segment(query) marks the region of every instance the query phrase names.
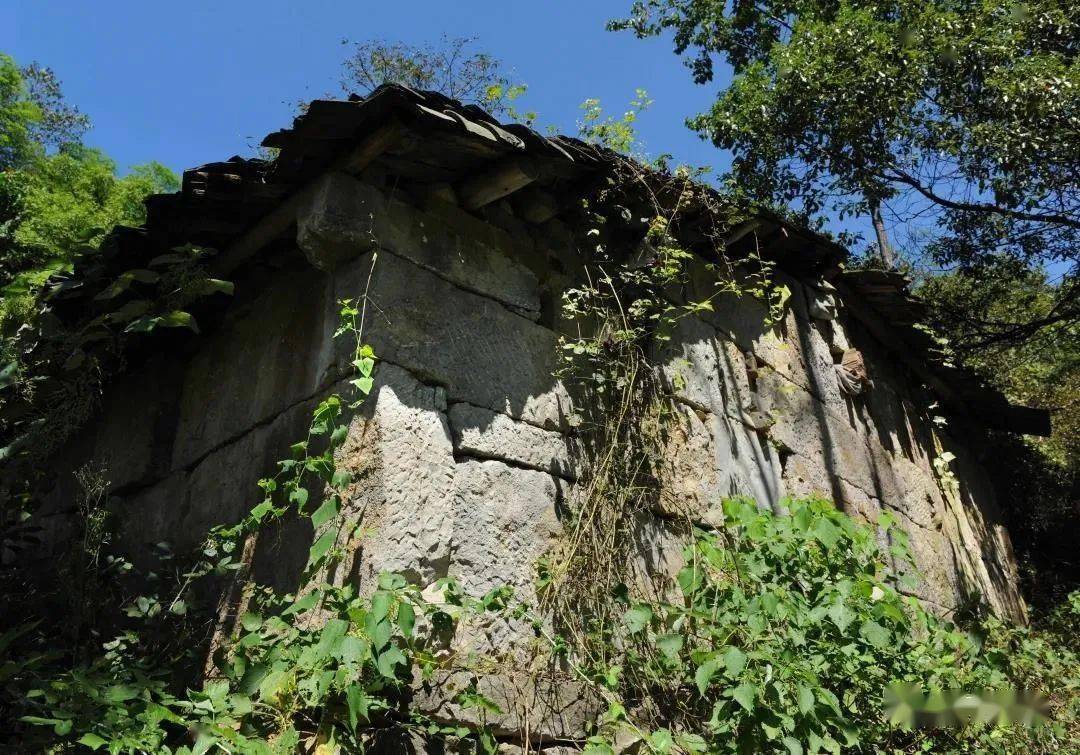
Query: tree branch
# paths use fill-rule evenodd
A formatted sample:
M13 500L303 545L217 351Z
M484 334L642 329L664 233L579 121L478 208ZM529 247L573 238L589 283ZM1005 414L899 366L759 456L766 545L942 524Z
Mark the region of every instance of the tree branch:
M883 180L901 183L911 187L928 199L942 206L952 209L970 212L989 212L1024 221L1051 223L1080 229L1080 220L1066 215L1046 213L1028 213L989 203L955 201L939 195L931 189L922 185L916 178L893 166L891 175L881 173L878 177Z

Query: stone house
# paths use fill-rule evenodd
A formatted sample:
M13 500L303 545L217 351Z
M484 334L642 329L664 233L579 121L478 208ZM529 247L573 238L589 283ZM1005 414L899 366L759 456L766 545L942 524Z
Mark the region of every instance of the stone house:
M179 549L196 546L210 525L235 520L257 500L257 483L302 435L316 403L346 380L351 350L333 339L339 300L370 296L365 336L380 358L373 392L345 443L346 463L366 480L347 507L368 534L352 543L344 578L366 583L379 571L396 570L423 585L450 574L472 593L507 583L530 595L536 561L561 536L561 504L573 491L581 469L574 453L571 392L554 375L559 349L561 295L581 275L582 255L573 209L610 179L615 155L568 137L549 138L435 94L386 85L364 99L313 102L292 128L269 135L262 144L278 152L273 162L235 158L187 171L180 193L150 198L146 228L116 230L106 257L118 272L182 243L212 247L211 273L236 284L233 297L196 313L203 332L129 355L127 370L109 384L97 417L59 454L46 519L54 543L62 542L74 493L70 471L90 459L105 467L129 548L166 539ZM823 494L869 522L890 509L909 534L920 577L916 593L943 614L977 596L1003 616L1025 617L1007 531L985 471L980 439L987 427L1045 433L1046 416L1017 406L935 355L933 338L916 326L922 311L897 273L844 270L844 252L826 239L765 214L739 225L724 238L730 254L754 246L772 259L791 296L778 327L765 329L765 308L752 297L730 297L680 324L658 358L679 419L671 445L666 500L677 500L703 521L724 496L743 493L775 507L785 495ZM311 526L294 522L263 536L254 556L254 578L288 588L303 568ZM668 572L677 568L679 545L662 505L645 527L641 556L647 569ZM704 210L673 231L693 250L705 247ZM75 309L95 294L83 290L56 305ZM709 285L703 263L691 274L690 289Z

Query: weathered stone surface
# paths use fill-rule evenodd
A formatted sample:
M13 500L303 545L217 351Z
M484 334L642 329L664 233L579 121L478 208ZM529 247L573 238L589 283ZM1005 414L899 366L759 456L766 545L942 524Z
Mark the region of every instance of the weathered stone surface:
M187 499L187 473L178 472L153 485L114 499L114 504L120 525L119 538L119 548L139 566L154 566L150 557L151 546L163 541L174 547L194 540L181 527Z
M302 402L283 412L268 423L259 426L213 451L191 468L190 472L177 471L163 481L124 500L125 539L135 548L163 540L169 542L176 551L185 551L198 546L212 526L235 523L262 499L262 491L257 487L258 480L275 472L277 460L288 457L288 446L305 433L313 404Z
M347 439L338 453L338 468L350 472L355 480L345 492L343 512L349 524L357 533L346 549L354 554L348 569L364 589L372 584L381 571L400 572L422 586L448 574L453 538L453 500L456 472L449 429L441 409L440 389L422 383L403 369L383 362L375 372L376 387L350 423Z
M507 667L499 673L475 675L463 672L437 672L434 678L420 687L414 699L417 708L438 722L457 723L474 726L486 724L496 736L508 736L538 744L552 740L583 740L587 730L602 710L601 705L582 683L567 674L542 672L536 676L521 668ZM484 713L476 708L466 708L454 699L458 692L469 687L475 681L478 692L497 704L503 712L499 714Z
M457 454L504 461L528 467L570 479L577 479L577 456L572 451L571 441L564 435L515 420L504 414L463 402L450 405L448 416L454 443L454 450Z
M957 577L964 595L982 597L995 613L1023 619L1028 615L1018 588L1019 580L1008 534L1001 522L1001 514L997 507L989 481L981 474L972 452L944 435L942 450L952 452L956 457L950 466L955 476L956 486L943 484L943 533L953 548L959 568Z
M663 463L660 468L660 491L658 502L662 513L675 517L705 518L711 508L717 506L731 491L731 469L721 469L717 460L713 437L708 428L711 417L708 413L679 404L675 406L671 426L667 432Z
M679 599L676 577L686 563L683 550L691 541L690 525L684 520L670 520L655 516L649 512L641 512L634 518L633 526L628 529L628 538L631 542L630 555L626 560L627 571L624 581L632 595L649 600L675 601ZM706 514L706 523L715 524L715 520L710 523Z
M195 546L209 527L237 520L260 497L255 485L304 433L312 407L332 386L346 394L354 343L332 337L341 298L366 302L363 335L380 357L373 392L350 422L337 462L354 477L344 495L339 541L346 558L321 578L370 590L379 571L397 571L425 588L450 575L474 596L505 585L533 604L536 560L558 547L566 501L586 486L575 486L581 460L568 442L571 408L567 390L551 375L558 359L557 332L538 324L542 291L544 324L567 329L555 306L560 291L575 283L581 260L561 220L544 230L527 227L498 206L476 216L429 200L422 209L347 176L329 176L298 211L298 245L320 271L271 268L303 261L280 255L253 263L270 282L247 289L242 278L224 323L200 342L185 365L137 371L105 396L106 418L84 436L72 456L96 456L117 473L125 548L168 539L179 548ZM886 509L897 514L921 576L917 592L941 612L957 607L968 592L981 592L999 612L1023 616L1009 544L977 458L956 445L957 490L946 489L935 476L933 460L942 446L930 420L932 398L844 311L811 317L802 284L780 275L793 294L781 322L766 329L767 307L750 296L719 295L711 311L680 319L671 341L651 355L674 406L657 497L639 512L619 543L618 563L633 594L663 598L682 562L690 521L715 522L724 497L744 494L779 512L783 495L823 495L871 526ZM528 673L537 648L529 622L487 615L465 621L453 649L478 655L492 668L480 688L505 709L495 728L517 743L581 737L596 710L574 684L539 692ZM296 516L259 535L253 574L260 581L292 591L314 534L308 521ZM441 691L422 689L419 699L440 721L478 723L478 713L452 702L469 677L449 674ZM838 389L835 356L849 346L861 350L875 386L854 401ZM49 524L58 532L69 524L72 491L69 479L56 485ZM690 301L714 294L716 275L701 264L687 287ZM422 752L429 743L397 739L383 749Z
M490 243L490 237L462 235L443 220L385 194L375 187L343 174L330 174L323 178L311 202L298 212L298 244L317 267L331 269L376 247L398 255L464 289L493 298L533 319L539 316L539 292L536 277L524 266Z
M549 747L531 747L527 749L518 744L506 743L499 743L498 755L525 755L538 752L544 755L574 755L581 752L581 749L573 747L557 745Z
M660 369L666 388L685 403L716 413L725 413L738 418L743 409L753 409L753 395L748 378L744 356L734 343L721 335L715 328L694 317L686 317L677 323L672 337L660 354Z
M559 490L551 475L543 472L512 467L497 461L470 461L457 465L453 503L453 550L450 572L470 594L482 594L496 587L508 585L514 588L518 597L529 603L534 599L535 561L548 551L562 530L557 511Z
M903 515L899 515L899 527L908 534L910 551L915 569L914 586L904 591L947 608L955 608L961 603L963 594L959 584L958 571L954 549L939 530L922 528ZM902 575L909 573L908 569L899 564L895 564L896 572Z
M216 332L208 335L186 370L179 410L178 426L172 457L172 469L186 468L211 450L241 436L256 425L268 421L292 405L315 394L323 381L324 353L334 321L326 321L327 277L313 269L278 279L253 300L239 305Z
M112 491L149 482L168 474L176 416L175 408L179 395L182 367L174 357L158 356L119 377L106 397L100 411L100 420L96 425L92 460L102 469Z
M779 456L757 433L742 422L725 414L716 414L677 406L675 413L677 420L671 428L665 462L662 469L663 481L660 503L666 514L704 519L727 497L734 495L751 496L763 506L776 507L784 494Z
M367 284L371 263L370 256L354 261L336 273L335 299L361 297L367 290L370 302L364 337L383 359L402 366L433 383L445 386L448 400L469 402L552 430L564 425L570 402L565 389L552 377L558 337L551 331L507 310L492 300L461 290L444 280L394 255L379 255L368 290ZM352 356L352 346L339 339L337 363L342 375Z
M865 438L845 419L834 415L826 405L805 390L772 371L762 369L758 376L757 385L762 408L776 422L768 430L770 438L811 466L801 469L800 477L819 488L825 488L824 480L840 477L871 495L880 496L880 478L875 468Z

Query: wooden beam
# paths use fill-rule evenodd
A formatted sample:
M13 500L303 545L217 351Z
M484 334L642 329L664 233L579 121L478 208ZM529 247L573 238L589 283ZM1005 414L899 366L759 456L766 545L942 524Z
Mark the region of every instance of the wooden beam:
M409 130L394 118L371 133L351 150L333 162L325 171L292 194L254 224L213 261L211 268L214 275L227 275L253 256L263 247L277 238L296 222L297 209L310 199L322 175L329 172L342 172L352 175L358 174L378 157L409 134Z
M463 207L469 210L476 210L505 197L527 186L539 178L540 172L534 162L524 157L514 157L498 162L489 170L462 182L456 190Z

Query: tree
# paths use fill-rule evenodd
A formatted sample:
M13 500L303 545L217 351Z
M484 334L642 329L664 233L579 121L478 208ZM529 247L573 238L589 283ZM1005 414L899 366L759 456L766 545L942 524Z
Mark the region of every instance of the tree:
M862 216L872 223L881 260L891 268L893 249L886 234L885 217L906 263L937 270L923 278L918 290L931 306L933 323L956 355L1016 401L1050 409L1055 433L1049 440L993 438L998 486L1032 588L1057 595L1080 580L1080 567L1064 555L1075 545L1060 533L1075 529L1080 433L1080 351L1080 62L1080 6L1060 0L964 0L639 0L627 18L610 25L646 37L670 33L697 83L713 82L720 61L731 66L732 78L708 111L689 120L689 125L734 155L733 178L757 201L793 205L806 219L821 224Z
M129 175L117 177L116 164L101 152L82 145L80 139L89 126L89 119L64 100L59 80L51 70L35 64L21 68L8 56L0 54L0 257L0 285L4 296L0 305L0 334L7 335L29 315L35 290L52 273L71 264L76 255L95 249L109 229L118 224L138 225L146 218L142 200L150 193L175 190L180 183L171 171L155 162L133 167Z
M78 142L89 127L89 119L64 100L58 78L52 70L34 63L20 68L10 56L0 52L0 170L23 167L41 155L44 150Z
M853 214L872 217L877 227L884 211L897 223L917 226L907 253L969 268L1014 261L1066 268L1070 282L1059 289L1070 317L1079 317L1075 280L1080 249L1080 70L1075 57L1080 43L1080 6L1059 0L1016 2L936 0L760 0L644 0L634 3L630 18L611 24L644 37L673 32L676 54L685 55L697 83L713 81L716 55L733 67L733 78L709 111L692 119L689 124L720 147L734 151L734 175L760 200L796 204L808 218L841 220Z
M385 83L397 83L416 89L433 89L460 101L478 104L493 112L511 114L511 102L526 91L523 85L513 83L501 60L486 53L474 49L476 38L452 38L444 35L438 44L418 46L383 40L373 40L355 44L352 52L345 61L341 84L343 91L352 92L359 88L366 93Z

